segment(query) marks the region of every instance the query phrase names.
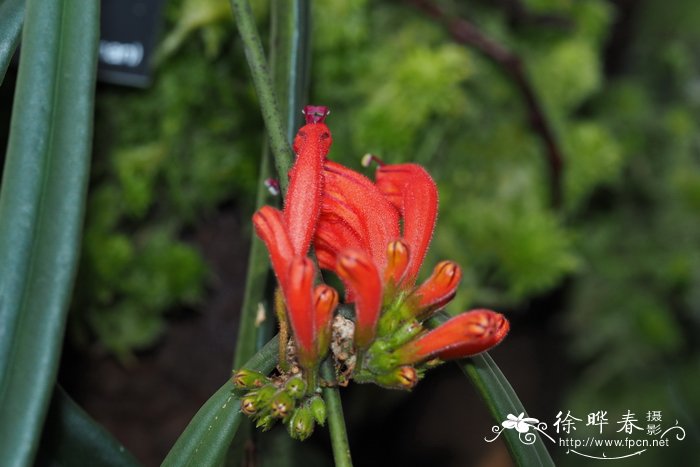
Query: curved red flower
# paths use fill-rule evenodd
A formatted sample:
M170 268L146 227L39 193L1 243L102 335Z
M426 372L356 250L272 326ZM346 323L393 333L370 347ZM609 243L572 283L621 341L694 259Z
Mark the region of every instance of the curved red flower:
M298 155L289 174L290 179L283 211L265 205L253 215L253 222L257 234L264 242L268 250L273 268L284 297L288 317L296 343L298 358L303 367L311 370L325 352L325 348L319 348L319 340L326 342L326 348L330 337L330 322L333 310L337 304L337 293L327 285L314 288L315 269L313 263L306 257L321 209L321 199L324 180L322 168L332 141L329 130L322 120L327 113L326 107L307 107L306 112L307 124L300 129L294 141L294 151Z

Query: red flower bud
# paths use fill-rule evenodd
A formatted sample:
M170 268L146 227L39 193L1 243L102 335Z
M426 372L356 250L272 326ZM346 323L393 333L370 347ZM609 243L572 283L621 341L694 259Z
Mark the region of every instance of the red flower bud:
M332 319L334 311L338 304L339 299L338 294L332 287L325 285L318 285L314 290L314 302L317 338L317 347L319 356L324 357L330 344Z
M444 307L455 295L458 286L462 276L461 268L455 263L451 261L442 261L435 266L432 275L412 294L418 298L419 314L417 318L421 321L429 317L431 313Z
M384 271L384 280L385 284L391 284L398 286L401 282L406 272L409 261L409 251L407 245L403 242L398 240L396 241L390 242L387 248L387 265Z
M493 347L503 340L509 330L509 324L505 316L490 310L480 309L464 313L452 318L435 329L403 346L395 352L401 364L413 364L436 357L445 360L463 358L475 355Z

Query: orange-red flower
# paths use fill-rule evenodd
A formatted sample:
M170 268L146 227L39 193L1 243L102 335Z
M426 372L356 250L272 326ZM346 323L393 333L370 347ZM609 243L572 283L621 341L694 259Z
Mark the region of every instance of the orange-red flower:
M294 150L297 155L295 163L289 174L290 178L283 212L269 206L264 206L253 215L253 222L257 233L267 247L276 276L285 300L288 318L294 335L299 361L303 367L311 370L325 353L330 337L330 322L333 310L338 302L336 291L325 285L314 287L315 267L307 255L320 211L323 182L322 166L332 142L329 130L322 120L327 112L324 108L307 108L307 124L299 130L294 142ZM325 342L325 347L319 348L319 341Z
M411 327L410 322L423 322L444 306L454 297L462 275L460 267L452 261L440 262L426 281L417 287L415 283L432 237L438 210L438 190L432 178L423 167L411 163L391 165L379 162L375 183L358 173L332 161L324 163L324 186L320 215L314 238L314 244L321 267L336 272L346 285L348 301L355 301L356 320L355 345L360 350L367 349L378 337L392 341L392 334L398 333L401 326L409 322L409 329L420 330L420 326ZM498 343L506 335L489 328L487 334L496 339L468 338L468 331L476 331L476 327L468 327L466 333L446 332L456 325L449 325L422 336L411 343L429 351L413 352L411 356L423 360L432 356L457 358L471 355L487 349ZM502 315L490 312L504 323L498 330L508 329L507 322ZM440 346L453 351L439 352ZM464 323L467 318L460 318L456 323Z
M509 330L509 323L504 316L491 310L479 309L464 313L452 318L433 330L404 345L395 352L398 361L402 364L414 364L432 358L438 358L442 360L449 360L477 354L496 345L505 337Z
M406 365L434 357L454 358L478 353L500 342L508 329L507 320L495 312L468 313L452 320L435 330L425 334L421 323L454 298L462 273L458 265L450 261L441 261L423 284L416 286L416 279L432 237L438 211L438 192L434 181L423 167L411 163L390 165L379 162L375 183L363 175L326 158L332 141L330 131L323 121L327 113L327 108L307 106L306 111L307 124L300 129L294 141L294 150L298 157L289 175L290 181L283 211L264 206L253 216L256 230L267 246L285 300L301 363L306 368L313 366L329 346L331 314L337 303L337 293L326 286L313 287L315 273L312 263L306 256L312 242L320 268L334 271L346 285L346 301L355 303L355 347L364 352L378 339L392 343L382 348Z

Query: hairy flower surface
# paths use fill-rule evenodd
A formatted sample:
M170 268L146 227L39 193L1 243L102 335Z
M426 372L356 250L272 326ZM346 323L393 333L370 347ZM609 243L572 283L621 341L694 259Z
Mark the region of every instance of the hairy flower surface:
M336 291L325 285L314 286L315 267L307 255L320 212L323 181L321 170L332 142L329 129L323 122L324 108L311 108L307 115L307 124L300 129L294 141L294 148L297 158L289 174L290 179L283 211L265 205L253 215L253 222L257 233L267 247L273 268L284 297L289 322L293 331L299 363L309 372L314 372L320 358L325 354L327 347L319 348L318 342L328 342L332 315L338 301Z

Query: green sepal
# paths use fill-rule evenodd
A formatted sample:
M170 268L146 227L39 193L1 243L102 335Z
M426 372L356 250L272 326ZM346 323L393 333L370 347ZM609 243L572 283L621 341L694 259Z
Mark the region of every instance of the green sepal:
M311 408L308 404L305 404L295 410L287 425L288 431L292 438L302 441L308 438L313 432L315 424L314 419L315 418Z
M286 393L290 395L294 400L299 400L305 395L307 386L305 382L301 376L296 376L291 378L287 381L285 385L285 389Z
M241 390L247 390L256 389L270 383L270 379L265 375L257 371L249 370L244 368L233 373L232 381L236 389Z
M326 405L323 399L319 396L315 394L307 403L307 404L315 420L319 425L324 426L326 419Z
M294 399L285 391L278 391L269 403L269 408L271 413L275 418L282 419L288 418L293 412L295 405Z
M256 428L263 430L261 431L266 431L270 429L274 425L277 420L278 419L270 414L267 414L262 416L256 420Z

